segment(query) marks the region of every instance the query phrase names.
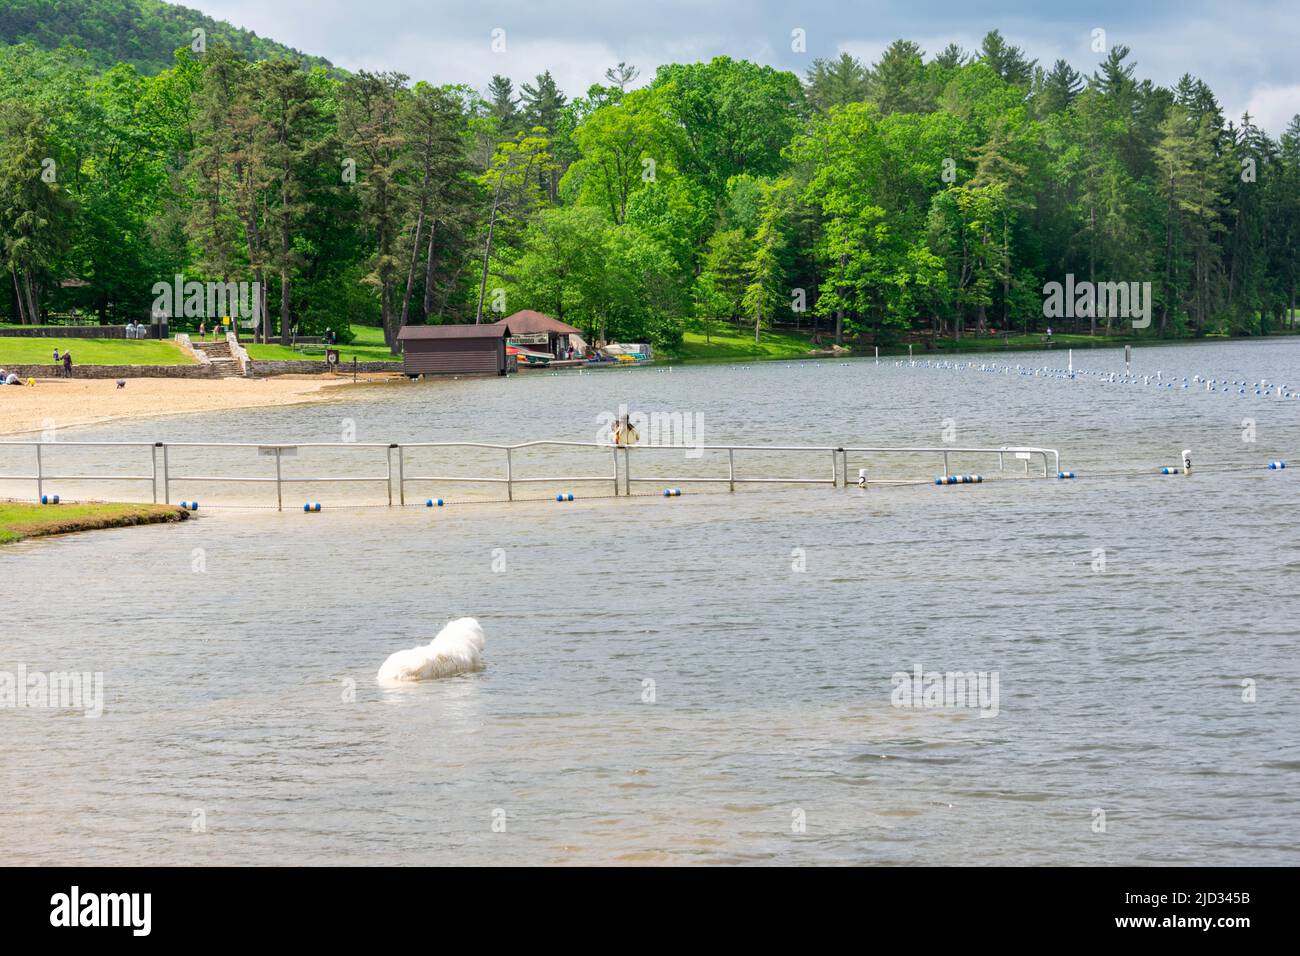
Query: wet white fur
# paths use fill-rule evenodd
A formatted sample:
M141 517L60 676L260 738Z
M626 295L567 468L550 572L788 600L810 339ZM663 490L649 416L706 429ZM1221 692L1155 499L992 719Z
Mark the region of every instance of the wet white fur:
M392 653L380 668L377 676L380 683L389 684L437 679L484 669L482 654L485 643L485 634L476 619L460 618L449 622L428 645Z

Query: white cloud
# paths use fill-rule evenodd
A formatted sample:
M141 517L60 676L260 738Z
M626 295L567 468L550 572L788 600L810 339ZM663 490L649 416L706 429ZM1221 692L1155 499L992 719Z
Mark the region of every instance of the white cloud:
M1293 117L1300 113L1300 84L1285 86L1277 86L1265 85L1254 88L1250 93L1245 109L1253 118L1257 125L1276 134L1285 129Z
M279 0L187 0L205 12L352 69L392 69L435 82L464 82L482 90L494 71L521 82L548 68L567 95L580 95L618 60L635 64L647 80L661 63L698 61L722 54L748 58L803 74L812 59L845 50L871 63L894 38L914 38L930 56L951 41L972 50L993 27L1047 67L1060 56L1088 76L1103 57L1089 49L1092 28L1104 28L1110 45L1130 45L1138 77L1171 87L1185 71L1207 81L1232 119L1248 108L1274 136L1300 105L1289 106L1300 83L1300 59L1294 55L1295 9L1287 0L1161 0L1092 0L1086 5L1047 6L1039 0L910 0L906 7L877 0L804 0L797 7L781 0L599 0L540 3L531 0ZM506 28L508 55L494 57L487 48L491 29ZM790 52L789 33L795 25L807 30L808 53Z

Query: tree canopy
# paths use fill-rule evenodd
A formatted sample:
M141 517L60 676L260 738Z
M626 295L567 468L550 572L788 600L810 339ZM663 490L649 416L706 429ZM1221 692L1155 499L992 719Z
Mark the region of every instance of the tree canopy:
M1300 117L1276 140L1245 116L1229 121L1206 83L1188 75L1169 89L1141 79L1129 48L1112 47L1087 71L1062 60L1042 66L994 29L974 52L951 46L931 55L908 39L894 42L871 64L847 55L812 62L803 76L731 57L659 67L651 77L622 62L584 92L562 92L549 70L522 82L494 74L482 86L432 85L390 72L346 74L264 40L214 29L202 51L164 25L173 8L143 0L102 0L37 15L30 0L3 0L0 48L0 249L8 276L0 320L24 322L70 313L105 322L146 317L154 283L173 277L259 282L263 336L363 323L382 327L391 345L403 323L488 321L525 307L548 312L595 337L676 343L684 331L720 320L755 334L790 323L841 339L1035 329L1044 325L1044 286L1070 275L1096 283L1151 282L1155 334L1258 333L1293 323L1300 245ZM1075 321L1081 331L1112 331L1113 316L1084 315ZM141 16L158 28L134 33L119 24ZM163 65L154 42L172 46Z

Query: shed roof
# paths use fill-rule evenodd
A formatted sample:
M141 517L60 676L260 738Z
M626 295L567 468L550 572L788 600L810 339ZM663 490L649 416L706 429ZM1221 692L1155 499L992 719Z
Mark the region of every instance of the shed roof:
M544 332L551 332L561 335L583 334L579 329L555 319L545 314L532 310L522 310L513 314L503 321L510 326L511 334L532 334Z
M503 322L485 324L459 324L403 326L398 335L398 340L452 339L475 338L503 338L512 334L510 328Z

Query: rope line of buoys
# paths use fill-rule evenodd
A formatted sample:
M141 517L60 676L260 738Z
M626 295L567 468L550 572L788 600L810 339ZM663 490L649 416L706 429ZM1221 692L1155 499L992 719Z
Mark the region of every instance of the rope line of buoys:
M949 485L979 483L983 482L983 476L978 474L952 474L954 475L939 476L935 478L933 483L936 485Z
M309 502L303 504L303 511L307 513L318 513L322 511L322 505L318 502Z
M1162 370L1149 374L1069 367L1012 365L993 362L958 362L946 360L923 360L909 359L895 361L895 367L955 371L975 371L1032 378L1051 378L1063 380L1089 379L1107 384L1132 385L1169 389L1189 389L1204 384L1206 392L1218 392L1246 397L1252 395L1264 398L1272 397L1284 400L1300 400L1300 389L1286 383L1278 383L1262 377L1252 382L1244 378L1210 377L1201 375L1164 377Z

